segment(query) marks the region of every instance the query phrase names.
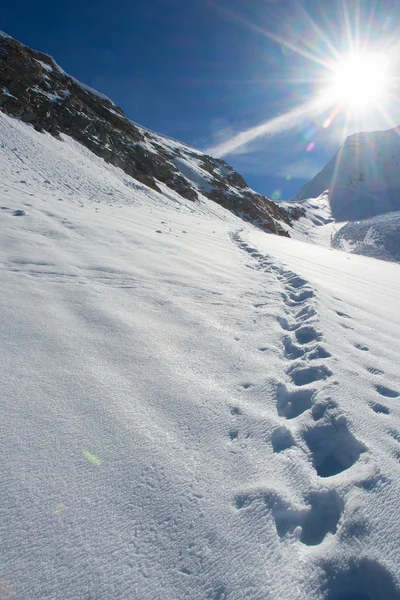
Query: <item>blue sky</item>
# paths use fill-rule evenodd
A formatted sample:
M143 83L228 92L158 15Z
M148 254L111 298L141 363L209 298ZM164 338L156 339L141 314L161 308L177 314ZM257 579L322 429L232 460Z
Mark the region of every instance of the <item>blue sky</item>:
M394 102L388 102L384 112L374 109L361 117L354 110L345 128L345 113L340 111L329 127L324 127L329 111L305 111L285 120L280 117L311 101L321 88L320 79L327 76L326 61L332 59L333 50L341 54L348 52L350 38L360 38L368 48L389 48L393 56L398 53L400 7L396 1L362 0L179 0L89 0L55 4L47 0L27 1L2 6L0 28L24 43L52 55L67 72L111 97L130 118L152 129L176 138L201 149L210 149L220 154L224 144L242 132L267 123L265 132L222 154L245 178L254 189L277 199L291 197L333 156L344 136L357 130L385 129L400 124L400 111Z

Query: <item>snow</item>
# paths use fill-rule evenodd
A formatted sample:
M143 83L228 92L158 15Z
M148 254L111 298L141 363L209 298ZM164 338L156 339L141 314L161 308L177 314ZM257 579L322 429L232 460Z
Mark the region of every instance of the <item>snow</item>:
M175 157L173 161L176 167L184 177L200 191L207 192L211 191L213 187L210 181L212 176L203 169L202 169L199 161L192 157L190 160L181 158Z
M348 223L337 232L333 240L334 247L373 257L400 262L400 243L399 239L400 223L400 211L377 216L370 219Z
M37 599L156 600L267 600L398 600L400 596L400 377L397 364L400 350L399 265L294 240L265 234L205 198L193 204L162 185L159 195L65 136L60 142L0 113L0 290L3 319L0 328L2 358L1 481L3 518L0 596Z
M3 86L1 86L0 90L3 95L13 98L17 98L16 97L12 95L9 91L7 87Z
M115 105L114 103L109 97L93 88L81 82L77 79L76 78L71 76L71 75L66 74L69 78L73 80L79 87L85 91L103 100L107 101L112 104L110 105ZM63 70L58 66L57 64L57 68L60 70Z
M67 90L62 90L57 93L50 92L46 92L39 87L37 86L32 86L30 89L37 94L39 94L45 96L51 102L57 102L60 100L65 100L66 97L70 96L70 92Z
M43 61L35 59L46 71L51 72L53 71L53 68L47 63Z

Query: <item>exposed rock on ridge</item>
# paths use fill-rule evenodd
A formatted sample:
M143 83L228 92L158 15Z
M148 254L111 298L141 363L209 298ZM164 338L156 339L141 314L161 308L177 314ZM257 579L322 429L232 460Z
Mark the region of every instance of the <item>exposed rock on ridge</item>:
M59 139L61 133L70 136L110 163L120 168L126 173L159 192L159 181L193 202L202 194L246 220L254 222L266 231L289 236L283 224L291 225L291 218L287 212L272 201L250 189L242 177L223 160L213 158L185 145L150 131L130 121L110 99L67 75L50 56L31 49L0 32L0 110L31 125L39 132L47 132Z

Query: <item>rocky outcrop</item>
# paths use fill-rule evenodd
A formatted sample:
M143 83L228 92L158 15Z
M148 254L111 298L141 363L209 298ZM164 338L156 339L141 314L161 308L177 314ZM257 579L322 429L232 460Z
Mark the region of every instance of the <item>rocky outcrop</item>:
M164 184L186 199L196 201L203 195L246 220L254 222L265 230L282 235L289 235L284 224L290 225L291 221L288 213L270 200L250 189L242 177L221 159L215 159L180 143L147 130L129 120L111 100L66 74L50 56L31 49L6 35L0 33L0 110L32 126L39 132L46 132L57 138L62 134L68 135L108 162L120 168L128 175L160 192L160 184Z

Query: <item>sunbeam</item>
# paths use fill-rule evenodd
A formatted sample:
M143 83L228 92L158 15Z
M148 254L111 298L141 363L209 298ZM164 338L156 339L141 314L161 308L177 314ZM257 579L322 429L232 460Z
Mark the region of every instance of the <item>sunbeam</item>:
M283 132L296 126L300 120L306 117L315 117L323 113L327 107L325 99L318 97L318 98L304 104L275 118L268 120L257 126L247 129L235 135L229 139L206 150L208 154L218 157L226 156L233 153L261 136L271 135Z
M295 5L299 22L306 23L307 35L291 36L289 27L287 37L276 26L276 31L272 30L274 21L270 19L266 27L228 9L217 6L213 0L208 1L229 19L236 21L285 48L284 56L296 56L301 63L289 62L282 69L282 76L277 78L275 73L266 74L265 83L281 82L289 87L297 84L307 86L308 97L314 99L302 103L286 112L236 134L230 138L211 147L206 151L217 156L236 153L258 137L275 135L291 129L297 125L301 119L308 118L315 121L326 111L326 115L320 120L319 128L326 131L336 120L345 139L356 123L362 129L367 129L374 116L387 123L387 127L393 127L393 122L387 114L387 107L391 98L390 91L396 81L392 72L394 49L397 42L394 38L388 44L388 35L383 35L377 25L377 6L375 1L367 14L362 15L359 3L349 5L347 0L341 1L341 18L337 23L328 21L329 9L321 8L321 15L326 17L327 27L323 27L300 3ZM308 143L306 149L315 148ZM308 67L303 59L310 61Z

